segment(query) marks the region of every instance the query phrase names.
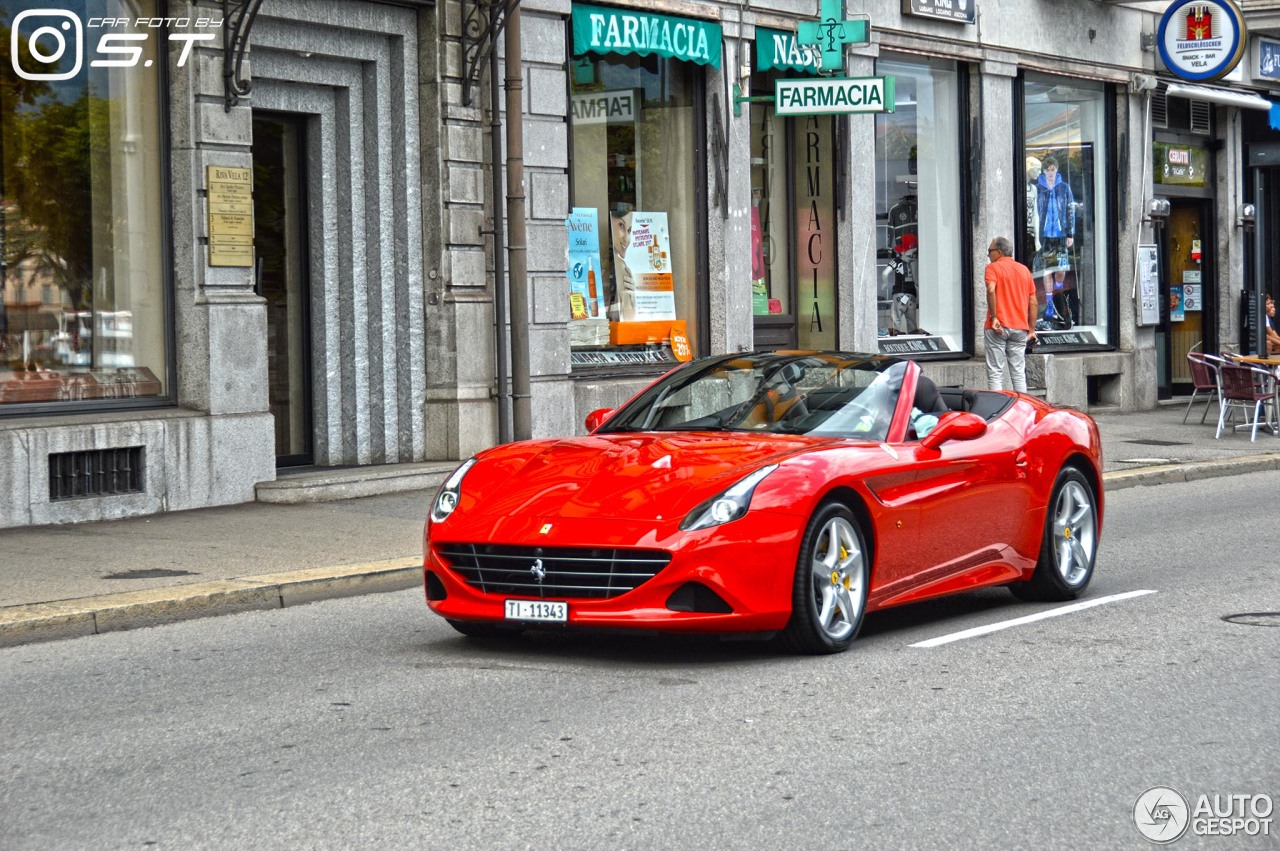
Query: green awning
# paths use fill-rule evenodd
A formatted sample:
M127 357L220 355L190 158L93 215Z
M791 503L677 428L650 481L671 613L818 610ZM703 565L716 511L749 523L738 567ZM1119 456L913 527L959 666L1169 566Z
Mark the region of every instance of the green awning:
M817 50L809 46L803 46L798 43L797 33L757 27L755 43L755 71L781 70L808 73L817 73L820 68L820 55Z
M572 11L574 53L657 55L720 68L722 47L722 30L719 24L698 20L626 9L575 4Z

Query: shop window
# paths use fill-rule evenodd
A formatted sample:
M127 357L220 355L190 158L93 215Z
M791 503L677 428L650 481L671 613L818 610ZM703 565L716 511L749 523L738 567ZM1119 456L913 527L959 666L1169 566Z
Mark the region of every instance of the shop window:
M778 117L771 103L758 102L751 105L752 254L752 304L757 348L836 349L836 215L835 210L836 120L830 116ZM771 72L753 76L753 95L772 95L778 74Z
M700 335L704 295L699 273L704 202L699 180L703 132L699 123L700 71L697 65L659 56L584 54L571 61L572 211L570 218L570 300L571 362L578 367L671 363L706 350Z
M1019 201L1025 216L1018 259L1030 268L1038 288L1038 348L1046 349L1107 344L1110 325L1109 232L1106 226L1107 195L1107 96L1104 84L1027 75L1023 85L1024 152L1025 183Z
M62 3L52 12L47 3L0 1L4 57L0 71L0 134L3 211L3 309L0 313L0 414L21 404L68 403L160 396L166 393L166 309L162 177L160 70L163 53L162 30L112 27L112 34L141 36L127 44L142 53L129 67L94 67L100 30L86 26L91 19L133 20L157 15L157 3L107 0ZM59 43L61 23L80 22Z
M964 240L961 189L962 176L959 72L953 62L880 60L875 73L896 78L896 111L876 116L877 311L881 352L907 355L962 351L965 281L962 247Z

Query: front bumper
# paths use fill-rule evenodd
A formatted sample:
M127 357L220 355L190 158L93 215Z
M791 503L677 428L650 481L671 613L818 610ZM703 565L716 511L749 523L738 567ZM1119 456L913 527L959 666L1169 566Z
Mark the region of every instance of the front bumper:
M447 619L496 623L520 623L505 620L504 605L507 599L541 599L536 596L486 593L468 582L440 551L447 544L486 543L525 547L588 547L659 550L670 554L670 562L649 580L630 591L608 598L546 597L569 602L567 627L580 627L710 633L771 631L784 628L790 616L794 573L804 521L788 515L760 511L718 527L683 533L673 523L572 518L454 518L428 529L424 572L429 608ZM692 582L711 590L730 611L683 611L672 608L672 596ZM560 624L530 624L533 628L558 628ZM690 598L687 590L677 601Z

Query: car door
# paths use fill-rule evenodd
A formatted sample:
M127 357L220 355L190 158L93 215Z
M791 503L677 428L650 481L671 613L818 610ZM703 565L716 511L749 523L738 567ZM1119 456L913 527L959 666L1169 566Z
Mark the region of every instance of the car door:
M1011 547L1022 526L1029 503L1026 482L1026 460L1019 431L1003 417L990 421L984 434L971 440L951 440L932 450L917 442L902 445L904 451L912 453L915 463L915 481L911 501L917 510L913 573L902 578L897 594L907 594L970 573L974 584L991 580L993 570L977 569L1011 558Z

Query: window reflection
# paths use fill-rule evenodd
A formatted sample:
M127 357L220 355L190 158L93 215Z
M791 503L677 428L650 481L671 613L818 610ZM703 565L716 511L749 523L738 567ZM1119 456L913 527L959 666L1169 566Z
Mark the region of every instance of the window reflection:
M963 310L961 264L962 227L960 185L959 73L954 63L941 61L898 61L885 59L877 62L877 73L896 77L896 112L876 115L876 191L878 292L878 323L881 351L900 355L962 350Z
M1020 200L1026 217L1019 260L1029 266L1037 283L1039 303L1038 334L1040 347L1106 343L1108 332L1107 232L1100 215L1106 210L1106 99L1103 84L1027 76L1024 92L1025 138L1024 161L1025 194Z
M158 70L157 54L163 31L112 27L111 34L146 33L145 40L128 42L143 52L133 67L92 67L102 30L86 26L95 18L133 18L155 15L156 3L95 0L57 4L0 0L0 140L0 212L2 216L3 308L0 312L0 405L156 396L164 394L165 351ZM56 61L41 62L61 49L44 28L61 24L76 18L81 28L66 27L67 43ZM15 72L14 62L35 79L28 79Z

